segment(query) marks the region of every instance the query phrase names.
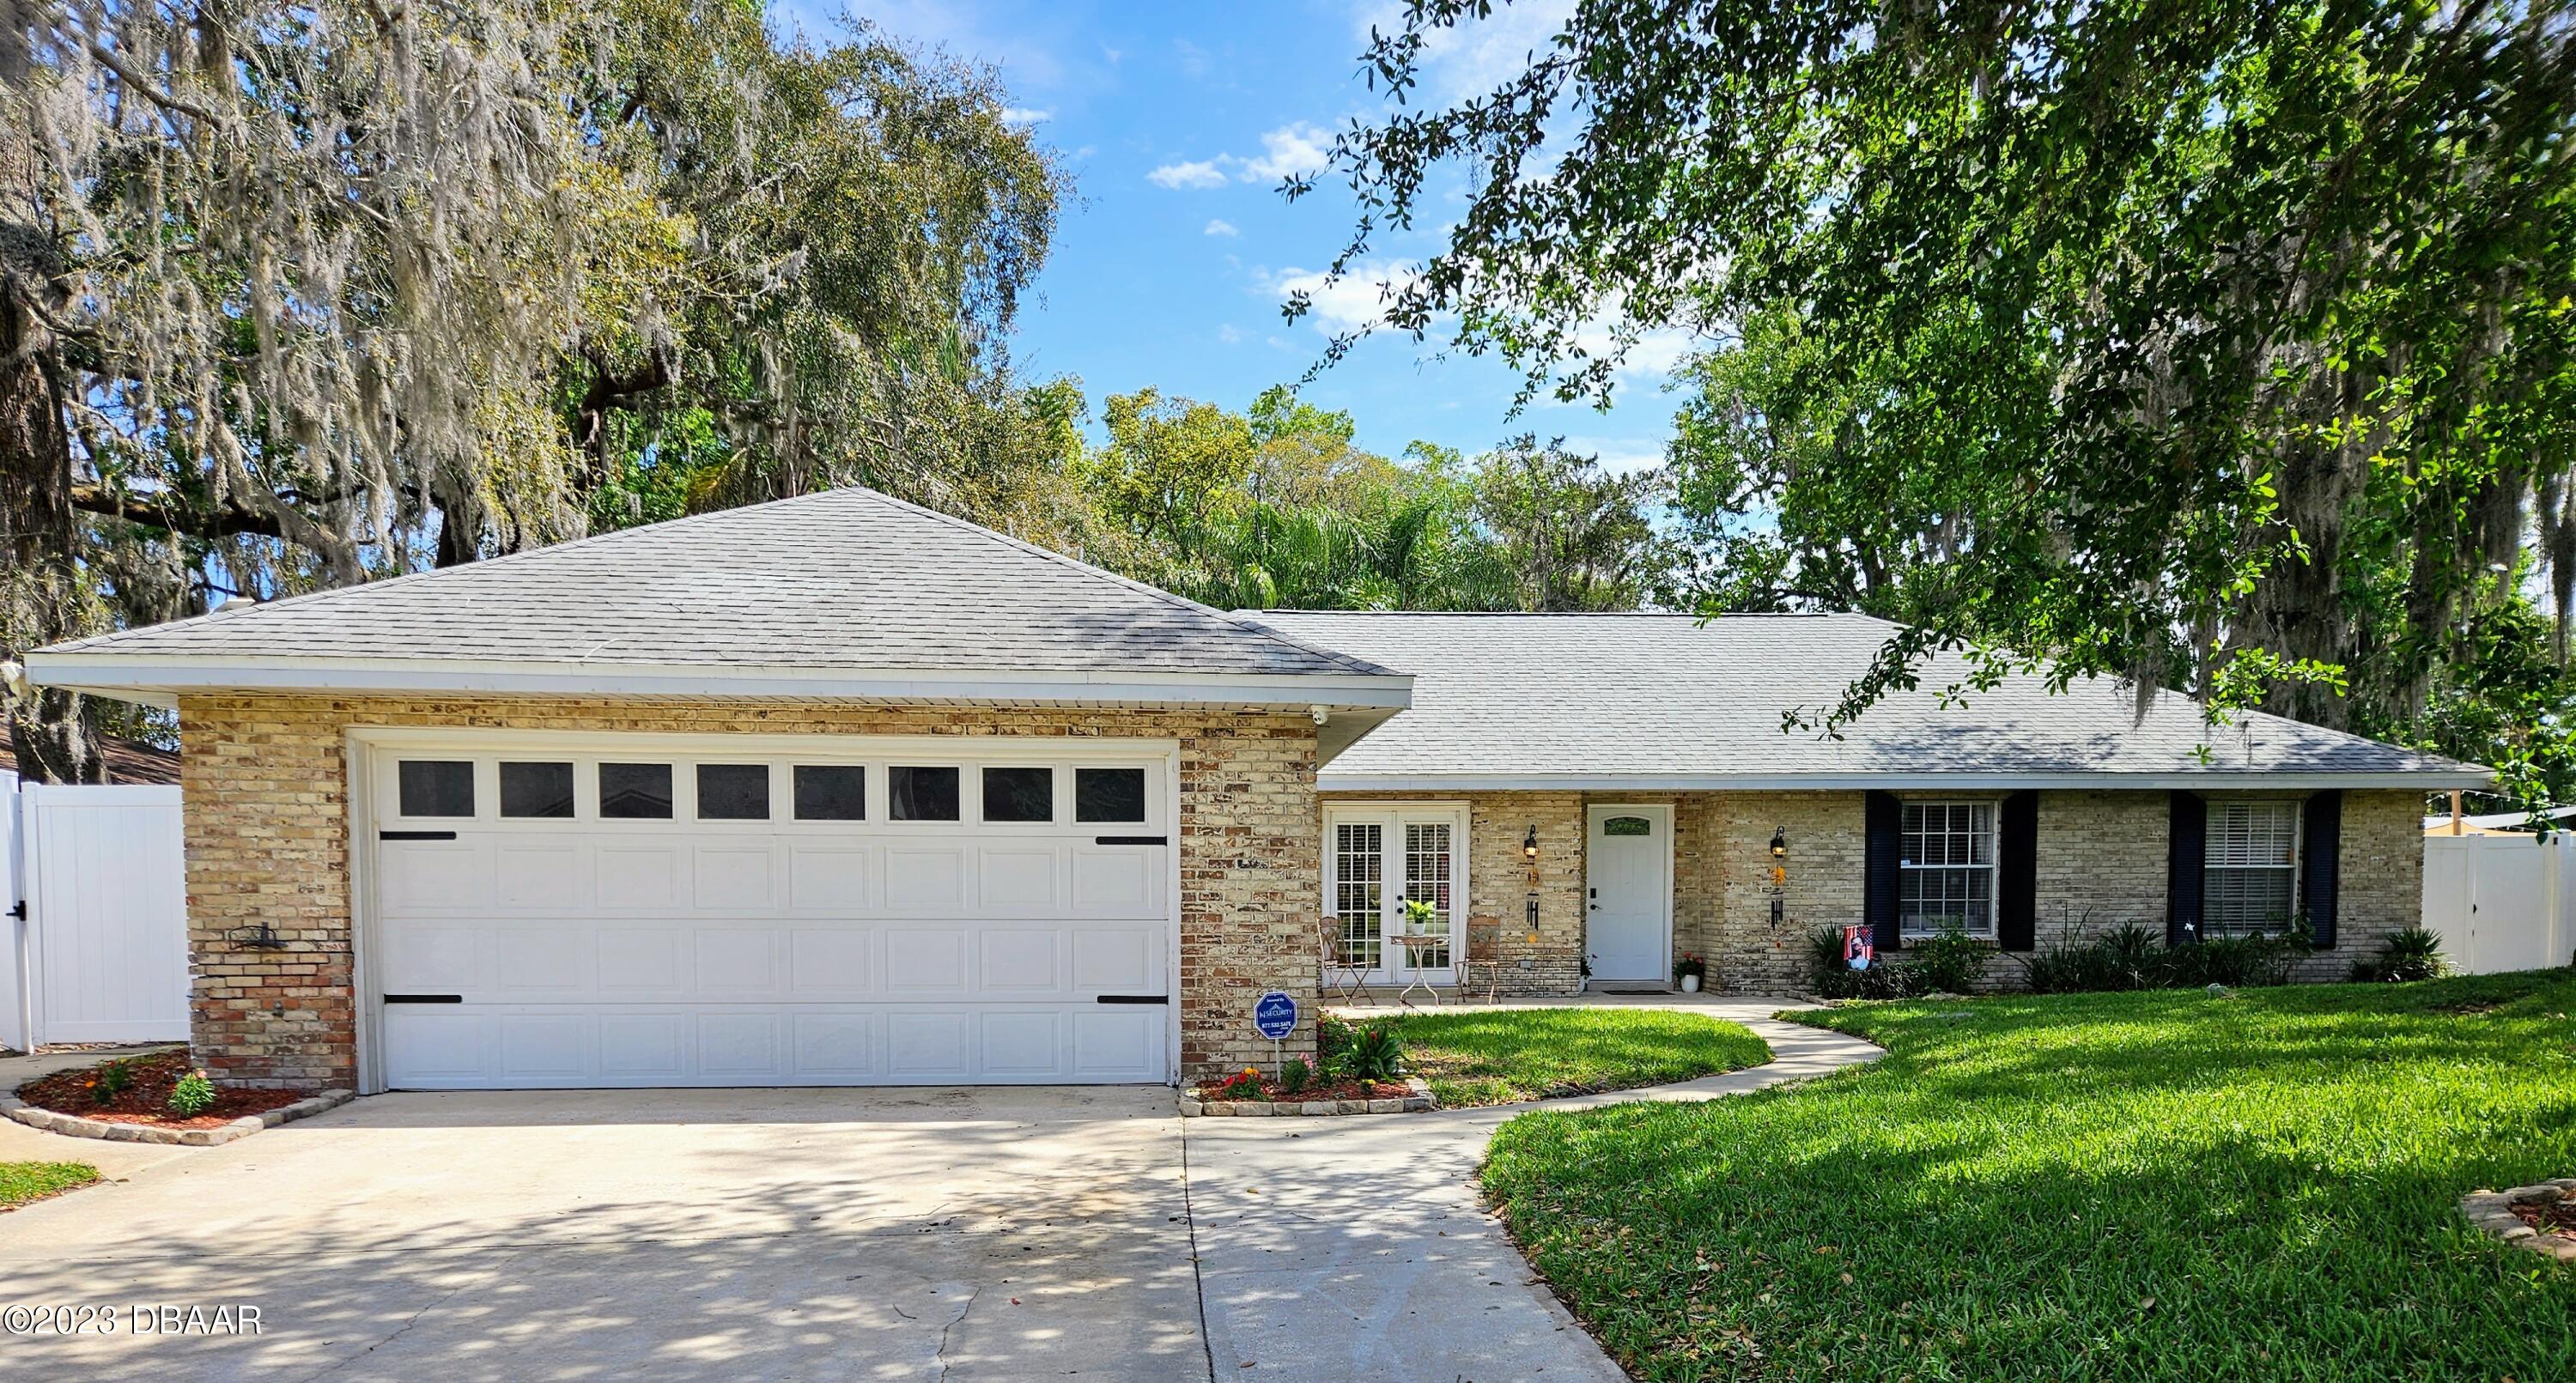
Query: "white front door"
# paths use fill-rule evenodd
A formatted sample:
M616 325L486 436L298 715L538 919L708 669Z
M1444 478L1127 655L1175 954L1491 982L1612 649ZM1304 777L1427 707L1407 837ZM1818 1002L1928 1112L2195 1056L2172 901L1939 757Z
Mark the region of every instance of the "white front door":
M1467 822L1463 806L1415 806L1328 807L1326 814L1326 912L1339 923L1336 963L1357 971L1371 984L1402 984L1416 979L1445 984L1455 980L1455 955L1446 938L1454 937L1466 894L1464 866ZM1441 937L1441 942L1407 946L1395 939L1405 935Z
M1645 806L1592 806L1587 811L1588 958L1591 980L1614 982L1661 982L1670 979L1671 849L1672 809L1667 805Z
M1168 763L1150 747L856 736L517 736L496 732L380 739L371 758L368 856L382 1084L407 1089L1160 1082L1171 1079L1176 937Z

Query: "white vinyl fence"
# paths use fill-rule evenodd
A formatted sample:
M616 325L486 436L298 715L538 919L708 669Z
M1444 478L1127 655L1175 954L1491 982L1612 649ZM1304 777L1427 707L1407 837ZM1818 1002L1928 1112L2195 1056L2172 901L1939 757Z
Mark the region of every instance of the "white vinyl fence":
M189 995L179 788L172 786L49 786L19 783L14 774L0 773L0 898L15 905L0 952L0 1044L27 1051L39 1044L183 1039L188 1035Z
M2445 954L2454 972L2475 974L2567 966L2576 947L2576 861L2570 858L2572 835L2560 830L2545 840L2523 833L2426 837L2423 883L2423 924L2443 937Z

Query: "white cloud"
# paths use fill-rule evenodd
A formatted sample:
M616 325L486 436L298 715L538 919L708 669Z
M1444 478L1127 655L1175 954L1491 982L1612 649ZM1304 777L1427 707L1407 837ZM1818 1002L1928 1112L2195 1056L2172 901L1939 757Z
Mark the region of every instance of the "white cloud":
M1148 180L1159 186L1171 189L1221 187L1227 185L1227 177L1214 160L1176 162L1157 167L1147 174Z
M1239 236L1240 232L1233 224L1222 219L1210 219L1203 230L1204 235L1230 238Z
M1567 435L1562 439L1566 449L1575 454L1593 456L1606 472L1623 476L1657 468L1665 464L1665 443L1657 439Z
M1216 336L1219 341L1226 344L1237 344L1243 339L1243 333L1237 328L1230 324L1223 324L1217 329Z
M1513 4L1495 6L1489 16L1451 26L1426 28L1418 64L1425 96L1446 104L1489 93L1494 87L1526 70L1534 55L1544 51L1574 13L1576 0L1518 0ZM1385 0L1365 0L1354 6L1354 31L1365 41L1372 28L1387 34L1402 29L1405 6Z
M1015 128L1024 128L1053 119L1052 110L1017 107L1006 107L1000 115L1004 123Z
M1272 273L1254 272L1256 288L1283 303L1296 294L1304 293L1310 304L1306 320L1328 335L1374 326L1384 311L1389 293L1410 282L1417 271L1413 267L1391 261L1360 264L1338 280L1328 282L1325 272L1288 268Z
M1332 138L1328 132L1307 122L1298 121L1267 132L1261 136L1265 152L1259 157L1240 161L1240 178L1246 181L1276 182L1290 177L1311 174L1323 168Z

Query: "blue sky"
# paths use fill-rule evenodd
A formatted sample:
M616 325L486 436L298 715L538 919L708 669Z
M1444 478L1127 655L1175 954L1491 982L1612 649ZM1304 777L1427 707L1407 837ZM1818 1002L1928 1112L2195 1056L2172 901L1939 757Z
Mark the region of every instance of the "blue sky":
M1283 172L1313 167L1334 129L1387 108L1358 75L1370 23L1392 23L1393 6L1356 0L1265 5L1031 4L853 0L849 8L899 38L997 67L1014 104L1065 160L1079 197L1060 217L1052 254L1011 340L1024 373L1080 376L1096 413L1101 397L1149 386L1242 410L1263 387L1296 379L1322 352L1327 326L1356 324L1374 309L1376 282L1350 282L1320 297L1318 313L1292 327L1278 313L1289 290L1312 285L1352 228L1348 201L1329 185L1291 206L1274 190ZM1622 471L1659 460L1674 399L1660 390L1664 371L1687 343L1676 334L1656 334L1637 352L1609 410L1538 403L1515 422L1505 416L1517 378L1492 360L1430 359L1436 345L1389 336L1367 343L1306 388L1307 400L1354 415L1361 445L1392 455L1418 437L1475 453L1522 429L1560 436ZM1492 80L1551 32L1563 0L1511 5L1469 37L1438 47L1426 75L1432 96L1455 95ZM781 17L820 37L828 32L843 0L782 0ZM1380 274L1435 244L1428 232L1378 245Z

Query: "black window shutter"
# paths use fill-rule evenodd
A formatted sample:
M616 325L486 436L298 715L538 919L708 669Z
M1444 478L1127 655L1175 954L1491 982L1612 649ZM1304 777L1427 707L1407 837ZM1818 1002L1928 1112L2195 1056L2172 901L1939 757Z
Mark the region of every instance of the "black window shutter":
M2174 791L2170 795L2168 914L2168 946L2192 944L2199 940L2204 891L2206 803L2193 793Z
M1890 793L1874 791L1865 795L1865 923L1871 927L1874 948L1886 952L1902 948L1898 922L1902 809L1898 798Z
M2009 951L2033 951L2035 944L2037 816L2038 792L2025 790L2008 795L2002 802L1998 832L1997 937L1999 948Z
M2336 946L2336 927L2341 791L2329 790L2313 794L2304 805L2301 857L2303 870L2302 905L2313 932L2314 945L2325 950Z

